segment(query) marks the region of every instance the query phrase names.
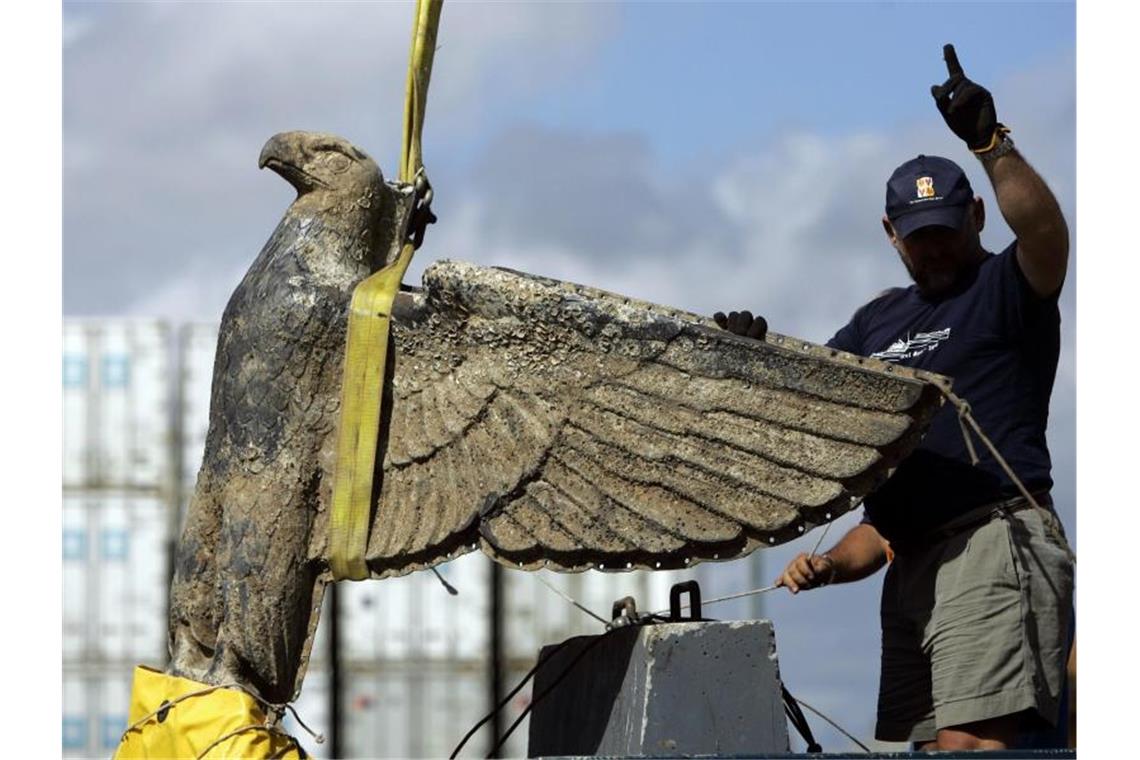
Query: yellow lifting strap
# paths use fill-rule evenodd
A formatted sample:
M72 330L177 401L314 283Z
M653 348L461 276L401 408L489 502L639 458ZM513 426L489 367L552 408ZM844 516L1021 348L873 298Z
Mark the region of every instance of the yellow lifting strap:
M371 503L392 304L414 252L414 244L405 241L396 260L360 283L354 290L348 322L333 491L329 543L330 568L335 579L364 580L369 575L365 557L369 531ZM403 183L413 183L422 168L421 139L427 92L434 54L442 0L417 0L406 91L402 154L398 179Z

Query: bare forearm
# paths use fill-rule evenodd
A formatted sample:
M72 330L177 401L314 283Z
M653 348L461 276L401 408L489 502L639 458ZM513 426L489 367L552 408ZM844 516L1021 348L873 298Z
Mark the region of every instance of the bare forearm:
M1005 155L983 163L992 184L1002 215L1018 239L1018 257L1023 271L1034 290L1041 296L1051 295L1062 284L1067 266L1069 247L1069 234L1067 225L1055 196L1040 176L1015 149Z
M833 561L835 572L831 582L838 583L857 581L875 573L887 562L886 543L874 527L865 522L852 528L833 548L824 553Z

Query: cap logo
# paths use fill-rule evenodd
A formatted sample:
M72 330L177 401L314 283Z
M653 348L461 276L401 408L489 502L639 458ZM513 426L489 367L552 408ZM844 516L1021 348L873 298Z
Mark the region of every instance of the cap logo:
M929 176L916 178L916 186L917 198L933 198L935 194L933 178Z

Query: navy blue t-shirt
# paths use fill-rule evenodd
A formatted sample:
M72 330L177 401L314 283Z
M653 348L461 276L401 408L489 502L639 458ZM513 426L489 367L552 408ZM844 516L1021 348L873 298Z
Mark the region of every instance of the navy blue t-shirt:
M988 255L952 293L933 300L923 297L915 286L891 289L862 307L826 345L849 352L953 377L953 392L968 402L979 425L1031 492L1046 490L1053 484L1045 433L1049 403L1059 355L1060 335L1059 293L1041 300L1032 290L1017 263L1016 242L997 255ZM865 499L866 517L887 540L916 537L981 504L1008 498L1020 493L980 441L973 440L981 463L972 466L953 405L946 404L936 415L926 437L883 486Z

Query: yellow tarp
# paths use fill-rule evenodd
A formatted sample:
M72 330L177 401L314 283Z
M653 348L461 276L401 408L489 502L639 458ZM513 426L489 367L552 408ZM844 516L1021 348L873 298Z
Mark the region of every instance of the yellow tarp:
M245 692L234 688L215 687L188 679L173 676L139 665L134 672L128 725L114 758L118 760L141 758L286 758L298 760L307 756L294 739L275 726L267 725L266 715L258 701Z

